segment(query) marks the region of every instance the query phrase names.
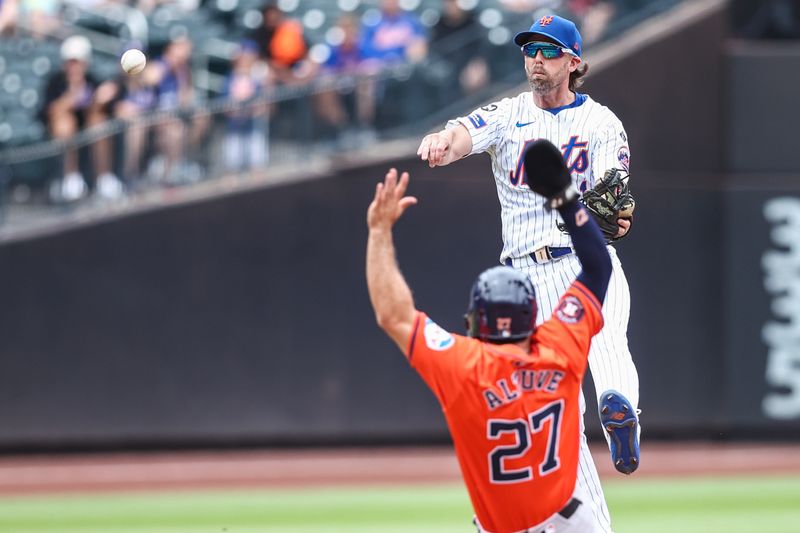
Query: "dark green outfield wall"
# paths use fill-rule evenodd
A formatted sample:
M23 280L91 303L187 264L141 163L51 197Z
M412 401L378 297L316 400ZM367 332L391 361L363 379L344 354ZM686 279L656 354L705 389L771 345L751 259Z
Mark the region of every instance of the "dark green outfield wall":
M0 448L178 446L445 440L446 428L434 399L374 323L364 283L365 210L377 182L390 164L413 172L412 192L421 199L396 230L400 261L420 306L444 326L460 332L468 288L477 272L496 263L500 245L499 208L485 155L433 171L409 157L317 178L134 216L0 247ZM796 245L800 240L800 222L794 222L799 178L749 174L725 178L727 96L716 98L727 81L729 60L723 57L724 15L719 12L667 39L644 46L626 62L598 72L587 84L587 91L617 112L630 134L638 212L632 236L617 247L633 290L630 343L640 371L645 427L650 437L800 437L800 388L794 320L800 313L793 299L800 291ZM684 60L690 42L695 61Z

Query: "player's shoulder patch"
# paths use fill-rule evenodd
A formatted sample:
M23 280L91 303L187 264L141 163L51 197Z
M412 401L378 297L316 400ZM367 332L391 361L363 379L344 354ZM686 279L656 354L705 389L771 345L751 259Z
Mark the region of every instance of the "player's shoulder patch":
M486 121L481 114L477 113L473 113L467 117L468 119L475 129L479 129L487 125Z
M623 145L618 148L617 155L617 159L620 165L625 171L629 172L630 164L630 153L629 149L627 145Z
M582 303L578 297L571 295L567 295L562 300L555 312L556 317L563 322L569 324L574 324L580 321L585 314L585 311Z
M423 333L427 347L432 350L439 351L443 351L451 347L455 342L454 336L442 328L432 320L430 318L426 318Z

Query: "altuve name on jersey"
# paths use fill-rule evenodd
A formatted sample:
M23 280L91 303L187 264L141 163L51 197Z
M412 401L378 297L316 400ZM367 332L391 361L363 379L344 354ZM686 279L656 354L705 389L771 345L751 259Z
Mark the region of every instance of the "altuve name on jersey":
M496 381L496 386L485 389L483 395L489 409L492 410L517 400L526 392L543 391L554 395L565 375L564 371L547 369L536 370L526 369L521 369L514 372L509 379L503 378Z

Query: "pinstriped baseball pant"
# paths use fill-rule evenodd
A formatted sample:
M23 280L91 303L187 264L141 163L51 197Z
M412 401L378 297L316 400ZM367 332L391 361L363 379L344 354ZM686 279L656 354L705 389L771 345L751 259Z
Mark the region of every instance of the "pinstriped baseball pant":
M545 521L516 533L601 533L608 530L602 528L602 527L593 516L590 506L587 503L587 495L583 488L578 485L576 485L570 505L576 499L581 502L573 512L567 516L563 515L563 510L555 513ZM478 533L490 533L488 530L484 529L475 516L473 523L476 527Z
M604 327L593 339L589 355L589 365L598 398L606 390L613 389L623 393L636 409L639 401L639 385L638 376L627 342L627 331L630 309L630 291L623 269L614 249L608 246L613 268L607 293L603 305ZM580 263L574 253L544 264L537 264L528 257L511 260L514 267L527 273L533 282L539 308L537 325L550 317L560 298L581 271ZM593 512L605 531L611 531L609 514L597 473L585 436L582 432L578 483L589 496L593 505ZM581 396L581 410L585 413L585 400Z

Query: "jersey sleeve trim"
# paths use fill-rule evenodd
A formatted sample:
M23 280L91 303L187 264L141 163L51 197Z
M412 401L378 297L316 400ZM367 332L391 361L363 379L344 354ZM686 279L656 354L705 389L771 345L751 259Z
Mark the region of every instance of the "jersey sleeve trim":
M594 306L602 317L602 305L599 301L597 297L583 284L579 281L576 280L572 285L585 296Z
M408 348L406 351L406 357L410 363L411 359L412 360L416 337L419 329L419 326L423 312L417 311L413 326Z
M470 120L469 117L460 117L448 121L447 126L454 128L459 126L463 126L468 132L470 135L470 137L474 139L478 129L482 128L487 125L484 118L483 120L483 125L479 126L476 126L476 123Z

